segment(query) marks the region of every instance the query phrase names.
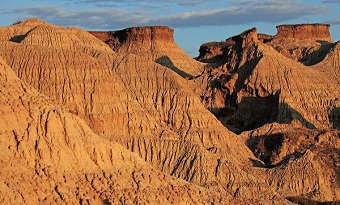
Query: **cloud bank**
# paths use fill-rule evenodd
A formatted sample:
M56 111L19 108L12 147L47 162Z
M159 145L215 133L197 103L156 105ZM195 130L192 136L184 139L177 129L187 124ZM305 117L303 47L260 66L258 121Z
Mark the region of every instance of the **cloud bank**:
M182 6L195 6L206 3L208 2L205 0L162 0L161 2L157 0L138 0L138 2L137 2L134 0L114 0L116 1L108 0L63 0L70 3L81 4L89 4L87 3L96 4L113 4L117 5L122 4L135 4L133 5L140 4L161 4L159 3L166 4L176 4ZM220 0L210 0L209 3L218 2L222 1Z
M325 0L322 2L327 3L340 3L340 0Z
M257 22L279 23L288 20L297 19L306 16L320 14L328 10L324 7L314 6L303 4L299 2L293 2L287 1L283 2L277 1L269 1L265 2L249 1L227 8L211 10L189 12L166 16L158 17L150 21L154 24L158 23L166 25L170 25L173 27L195 27L207 25L226 25L245 24Z
M196 27L209 25L216 26L220 26L242 24L249 24L257 22L279 23L284 21L302 18L307 16L323 14L327 11L327 7L315 6L294 1L279 1L275 0L265 1L250 0L246 1L236 1L228 7L223 8L185 12L173 14L157 15L154 13L138 7L129 10L119 7L115 7L80 10L67 10L58 6L40 6L26 7L11 9L7 9L6 13L19 13L18 20L23 20L34 17L59 25L68 26L76 26L88 29L118 29L132 26L155 25L165 25L173 28ZM181 5L195 5L204 3L203 0L184 1L180 0L165 0L165 2ZM76 1L69 0L65 2L71 2L79 4L94 3L112 3L112 1L104 0L82 0ZM155 3L155 0L142 0L139 2L151 3ZM122 0L114 2L125 3L131 3L131 0Z

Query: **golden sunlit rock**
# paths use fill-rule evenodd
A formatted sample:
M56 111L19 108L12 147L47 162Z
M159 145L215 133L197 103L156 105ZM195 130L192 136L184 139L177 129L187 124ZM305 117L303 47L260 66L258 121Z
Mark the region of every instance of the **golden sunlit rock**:
M0 120L1 152L0 199L6 204L35 204L39 203L92 204L276 204L332 202L340 201L339 178L339 100L340 95L339 66L339 45L331 41L327 25L306 25L309 34L302 35L304 27L280 26L276 36L258 34L256 27L220 43L208 43L201 46L199 58L192 59L177 46L173 38L173 29L161 26L128 28L120 31L100 32L89 32L76 28L69 28L52 25L37 19L30 19L21 23L6 27L0 27L0 87L1 95ZM292 45L298 47L288 56ZM307 53L298 48L312 48Z

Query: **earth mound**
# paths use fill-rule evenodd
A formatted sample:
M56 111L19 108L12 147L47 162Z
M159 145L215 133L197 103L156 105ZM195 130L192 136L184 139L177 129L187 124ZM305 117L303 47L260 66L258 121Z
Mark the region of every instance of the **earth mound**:
M339 103L339 72L338 43L326 42L331 41L328 30L328 25L313 25L279 26L279 34L272 36L257 34L257 29L251 29L239 35L229 38L224 42L202 44L200 56L195 59L210 63L200 77L193 80L199 88L195 90L205 105L226 127L243 137L251 150L264 164L258 166L270 168L266 171L271 186L276 187L277 191L291 199L295 198L290 196L297 193L303 198L307 198L318 201L338 201L339 197L337 193L339 189L338 177L339 169L339 151L338 147L339 133L338 129ZM294 44L296 51L306 46L320 45L319 41L328 48L318 50L309 56L311 61L300 61L286 55L285 50ZM303 170L310 176L296 174ZM211 49L220 50L220 53L212 54ZM306 187L314 187L318 184L316 190ZM299 53L296 58L304 58ZM326 164L324 159L332 159ZM309 38L305 32L311 32ZM290 38L282 38L286 34ZM304 183L305 187L299 184Z
M22 41L18 42L6 41L1 42L1 53L8 63L20 78L50 98L66 107L72 113L84 119L95 133L107 140L120 143L128 149L136 153L145 161L150 163L159 171L186 181L210 191L220 193L222 197L237 196L238 200L250 201L261 198L263 202L274 199L279 203L288 203L259 178L251 174L253 169L251 160L254 156L242 141L229 131L201 104L200 100L191 89L189 82L172 70L136 54L120 52L114 52L107 46L102 48L103 42L92 42L93 52L87 52L84 44L78 43L76 38L74 43L79 49L65 45L58 47L59 42L49 30L66 36L68 28L46 25L47 29L40 29L36 31L41 36L51 37L50 44L27 44ZM82 31L79 36L86 36L88 32ZM39 27L33 27L31 33Z
M257 29L251 29L239 35L229 38L223 43L222 54L210 57L203 51L197 59L208 59L213 60L206 69L206 74L195 80L197 84L201 84L206 75L204 90L196 89L197 93L201 96L207 107L227 125L231 129L237 132L242 130L253 129L269 122L289 122L296 118L309 128L332 128L334 123L330 118L330 111L338 106L339 86L337 78L338 72L335 65L323 66L327 60L325 57L336 51L337 44L329 44L332 46L323 58L325 62L321 61L317 64L313 66L307 66L303 64L284 57L284 53L277 51L277 45L273 46L274 39L280 39L276 36L271 40L265 42L258 38ZM255 104L258 110L251 109L251 104ZM334 64L339 60L335 59L331 62ZM258 118L260 112L265 116ZM312 28L313 25L308 25L307 28ZM326 25L320 28L328 28ZM313 96L309 90L313 90ZM315 42L313 38L310 42ZM303 78L296 76L306 76ZM321 30L317 27L317 31Z
M0 189L0 201L4 204L132 204L140 203L157 204L175 204L184 203L193 204L230 203L252 203L252 201L234 199L227 195L221 195L199 186L175 179L157 170L143 160L137 155L132 153L118 143L108 140L93 133L83 120L68 111L62 106L53 104L49 99L18 79L12 69L0 57L0 90L1 94L0 105L0 149L2 153L0 159L2 166L0 173L1 184Z
M201 74L204 64L196 61L190 57L175 43L173 35L174 30L164 26L148 26L146 27L132 27L117 31L103 32L90 31L91 34L97 37L109 45L115 52L136 54L144 58L155 62L171 69L183 77L188 78Z
M172 29L165 27L147 27L131 28L113 32L87 32L80 29L60 27L37 20L29 20L20 24L0 28L1 38L0 48L3 70L13 70L11 75L3 74L2 108L4 126L2 147L5 165L17 172L4 178L3 197L13 191L23 198L11 198L8 202L29 203L30 195L37 196L41 188L24 190L16 183L21 180L27 183L27 187L38 187L37 181L44 190L37 202L120 204L146 203L253 204L291 204L286 199L295 202L336 203L339 199L339 133L338 129L339 103L339 45L330 42L331 47L322 59L314 60L312 65L287 57L273 45L275 37L257 33L256 27L223 41L223 49L200 55L202 63L188 57L174 42ZM165 55L177 69L157 60ZM18 116L22 114L27 121L19 123ZM27 176L35 176L36 182ZM1 176L6 176L6 168Z

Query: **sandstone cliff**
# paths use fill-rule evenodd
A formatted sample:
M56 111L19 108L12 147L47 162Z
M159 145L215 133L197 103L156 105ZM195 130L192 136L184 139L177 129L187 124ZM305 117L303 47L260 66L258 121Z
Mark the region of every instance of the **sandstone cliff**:
M259 39L255 28L228 39L223 44L221 55L207 57L211 60L210 65L200 77L194 80L195 90L208 109L212 111L229 129L237 133L250 130L242 134L255 155L265 162L267 167L273 167L267 170L270 179L268 183L277 189L279 193L289 197L295 194L318 201L338 201L339 184L337 176L339 172L339 151L338 146L339 132L330 130L338 127L340 85L339 80L339 74L338 43L334 44L330 43L331 47L327 53L323 54L323 58L313 59L316 64L312 66L307 66L290 58L285 57L283 53L272 47L275 37L271 38L267 36L268 40ZM266 123L270 125L275 122L274 127L279 125L275 123L292 125L281 129L278 133L266 128ZM254 128L263 130L262 134L255 134ZM297 129L297 126L306 131L290 131L290 129ZM202 53L197 59L205 59L206 54ZM324 159L332 159L330 163L325 163ZM324 138L320 143L319 137ZM316 39L311 39L308 43L312 42ZM324 36L325 40L330 40Z
M14 150L21 146L16 140L22 133L36 137L29 137L31 146L22 147L31 161L39 161L38 171L30 167L16 151L12 156L13 161L21 161L8 166L14 169L23 168L18 173L6 179L7 183L27 179L28 187L35 183L24 173L32 173L47 191L54 194L49 196L42 194L38 202L52 202L57 199L61 202L132 204L144 203L241 204L289 204L283 197L293 201L330 202L339 200L338 164L339 132L329 128L337 128L339 121L339 77L339 47L336 43L318 64L307 66L284 56L270 45L275 37L258 34L256 27L227 39L222 50L211 54L207 65L194 61L183 54L174 42L171 29L164 27L131 28L113 32L93 32L100 40L80 29L59 27L37 20L29 20L17 25L0 28L5 37L1 38L0 53L19 78L46 96L41 98L44 102L35 104L34 99L27 100L32 106L24 109L26 113L36 109L38 114L27 114L35 121L20 125L13 118L19 111L15 110L16 104L10 106L11 114L4 121L9 130L4 136L12 136ZM3 113L7 113L8 99L20 100L8 85L4 83ZM40 193L40 188L24 192L18 185L5 187L2 196L16 189L20 193ZM16 78L23 91L43 96ZM167 56L178 70L158 60L161 56ZM21 131L11 132L12 127L22 126ZM237 136L226 128L242 134ZM43 105L54 107L47 110ZM9 153L4 142L5 153ZM18 203L29 201L20 199ZM333 159L325 163L325 159Z
M274 47L280 53L287 57L303 63L305 65L313 65L319 63L329 51L333 45L329 30L330 25L326 24L300 24L296 25L283 25L277 26L277 34L273 38L268 44Z
M313 65L319 63L329 51L333 45L329 30L330 25L326 24L300 24L296 25L283 25L277 26L277 34L274 36L263 34L257 34L257 39L263 43L270 45L276 50L283 55L294 60L302 63L306 65ZM217 42L213 42L202 44L199 50L200 54L196 59L199 61L216 64L221 64L226 57L228 50L229 43L232 38L225 40L227 41ZM237 36L243 36L241 34Z
M281 39L290 40L296 40L298 39L303 40L318 41L316 40L325 41L332 41L330 35L329 29L330 25L328 24L297 24L293 25L280 25L276 27L277 29L277 33L274 38L273 40Z
M196 61L188 56L182 49L178 47L174 40L173 34L174 30L164 26L154 26L152 27L133 27L117 31L105 32L89 32L93 35L97 37L109 45L115 52L135 54L140 56L146 59L151 60L166 67L170 68L183 77L188 78L201 74L204 64Z
M223 53L215 64L215 68L206 68L206 74L195 80L199 84L208 84L201 81L214 82L205 88L196 89L197 93L201 95L207 107L217 115L223 114L220 112L227 112L225 121L229 121L242 129L250 129L266 122L260 123L258 119L253 118L253 121L261 124L250 125L252 119L244 120L240 120L248 115L256 116L256 113L250 114L253 110L245 110L238 114L236 108L240 110L249 108L249 103L256 103L261 101L264 107L259 109L274 109L263 113L270 113L267 117L267 122L278 120L280 122L287 122L295 119L299 119L308 127L327 128L331 128L333 124L330 119L330 110L338 106L339 87L339 82L337 77L339 73L336 64L337 58L330 61L336 65L323 66L326 63L322 62L312 67L307 66L284 57L271 47L270 43L264 43L257 38L257 33L256 29L247 30L248 36L243 34L230 38L226 41ZM333 48L329 55L335 51L337 46L332 44ZM238 116L234 118L229 113L233 113ZM268 106L264 104L267 100ZM240 39L238 42L233 39ZM299 76L305 76L303 79Z
M123 52L114 53L111 49L95 51L96 55L82 48L87 45L75 44L81 47L76 50L51 46L44 43L32 44L24 44L24 39L19 42L2 41L0 48L3 56L20 78L54 100L64 105L73 113L83 118L96 133L112 141L118 141L130 150L135 152L146 161L151 163L159 170L171 175L220 193L225 196L234 195L241 200L259 199L270 200L274 197L280 203L286 203L260 178L252 174L253 167L250 159L255 158L249 149L234 134L230 132L200 103L200 99L192 92L188 82L170 69L136 55ZM45 39L50 37L50 33L45 31L52 29L56 33L62 34L66 28L47 25L41 30L39 26L33 26L29 33L19 34L28 37L36 32ZM88 32L84 32L77 37L86 37ZM59 43L51 38L51 43ZM98 46L104 44L100 42Z
M181 204L242 203L261 203L256 200L237 200L230 196L217 193L171 177L155 169L136 155L130 152L117 143L108 140L93 133L83 120L69 112L61 106L52 104L47 98L19 80L5 62L0 57L0 90L1 94L0 101L0 137L1 160L0 178L1 182L0 189L0 200L2 204L140 204L144 203L151 204Z

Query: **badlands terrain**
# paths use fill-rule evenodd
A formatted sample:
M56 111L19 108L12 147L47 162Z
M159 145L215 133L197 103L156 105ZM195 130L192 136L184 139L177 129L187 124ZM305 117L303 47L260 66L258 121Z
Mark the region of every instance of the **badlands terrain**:
M36 19L30 19L23 22L0 28L0 203L7 204L265 204L340 204L340 42L334 42L330 36L328 24L277 25L277 34L273 36L258 33L257 29L253 28L220 42L208 42L199 47L199 56L194 59L188 56L174 41L172 29L164 26L126 28L118 31L85 31L78 28L68 28L55 25Z

